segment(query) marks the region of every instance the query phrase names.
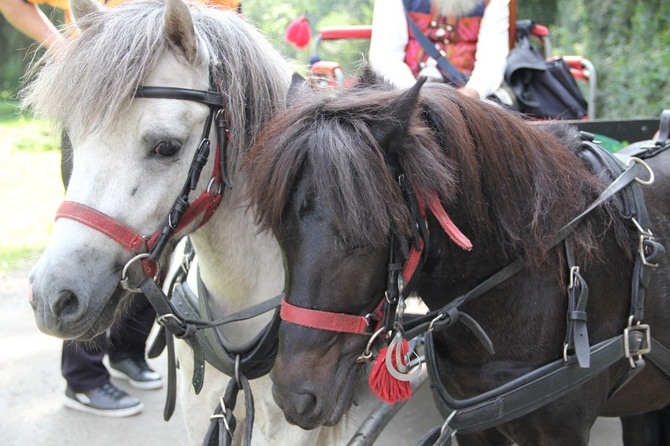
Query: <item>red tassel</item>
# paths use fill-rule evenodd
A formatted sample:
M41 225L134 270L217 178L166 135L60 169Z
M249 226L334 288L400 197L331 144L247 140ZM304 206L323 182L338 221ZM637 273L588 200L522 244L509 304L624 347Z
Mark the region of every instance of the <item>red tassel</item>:
M309 43L311 39L311 31L309 22L303 15L290 23L287 28L285 34L285 40L299 49L305 48Z
M410 382L398 380L389 373L386 363L386 355L389 347L384 347L380 352L374 364L369 377L369 387L380 399L389 404L393 404L400 400L407 400L411 398L412 390ZM409 351L409 345L404 338L401 344L401 355L403 362ZM398 369L394 352L392 352L391 358L394 366Z

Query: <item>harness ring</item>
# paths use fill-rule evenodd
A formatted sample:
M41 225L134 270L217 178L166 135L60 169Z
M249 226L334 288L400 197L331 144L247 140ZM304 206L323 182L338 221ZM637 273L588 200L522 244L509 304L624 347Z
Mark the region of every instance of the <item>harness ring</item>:
M364 362L368 362L372 357L372 353L371 349L372 345L378 336L386 330L383 326L373 334L369 340L364 351L356 360L357 363Z
M630 166L632 162L636 162L640 164L648 170L649 174L649 180L642 180L635 176L635 181L642 185L650 185L654 182L655 178L653 171L647 163L641 159L636 157L630 157L626 162L626 166Z
M147 253L143 253L137 255L129 260L124 267L122 271L120 282L121 287L127 291L134 293L142 293L143 291L138 288L134 288L129 285L127 273L130 265L134 262L151 256Z

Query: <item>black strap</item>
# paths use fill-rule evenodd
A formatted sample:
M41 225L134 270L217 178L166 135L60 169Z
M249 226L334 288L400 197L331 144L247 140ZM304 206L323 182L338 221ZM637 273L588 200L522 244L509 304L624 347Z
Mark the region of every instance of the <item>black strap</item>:
M669 377L670 377L670 349L653 338L651 338L651 350L646 357L655 365Z
M580 386L606 370L623 357L624 347L624 335L619 335L591 347L591 368L582 368L574 361L567 365L562 358L513 380L499 387L472 398L457 400L451 396L443 385L438 363L436 359L434 342L432 334L428 333L426 337L426 362L437 407L444 418L453 417L447 426L461 433L478 432L504 423L529 413L557 399ZM632 331L629 337L636 335Z
M224 97L219 93L215 91L196 90L170 87L145 86L141 86L136 89L135 97L143 98L170 99L186 100L203 103L211 107L224 108Z
M587 326L587 315L586 310L588 299L588 287L580 272L579 268L576 264L572 238L568 237L565 241L566 260L568 264L569 271L568 300L567 323L566 336L564 342L566 355L570 349L574 352L580 366L584 368L588 368L590 363L589 340Z
M435 47L433 42L423 33L416 23L411 17L408 11L407 5L405 0L405 14L412 33L427 54L436 61L438 69L446 81L451 84L458 87L464 86L468 78L462 73L445 57L441 54L439 50Z
M215 409L214 413L210 418L210 426L203 440L203 446L229 446L234 444L234 434L237 426L237 422L233 412L236 405L239 390L243 390L246 416L244 425L243 446L251 446L254 417L255 410L253 398L249 382L244 375L239 375L230 380L223 397Z

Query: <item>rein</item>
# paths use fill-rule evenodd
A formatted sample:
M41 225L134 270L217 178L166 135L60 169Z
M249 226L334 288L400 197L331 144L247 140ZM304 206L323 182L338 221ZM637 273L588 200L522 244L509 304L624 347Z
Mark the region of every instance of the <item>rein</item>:
M471 433L490 428L518 418L552 402L603 372L622 359L629 359L630 369L614 386L610 393L610 398L644 368L645 362L641 355L646 355L670 378L670 350L651 337L649 325L640 324L644 294L655 259L664 249L653 237L648 229L648 218L640 184L650 184L653 180L653 172L642 159L653 155L652 151L643 150L638 157L630 157L625 171L614 157L592 142L591 135L583 135L582 147L586 149L585 159L596 158L595 166L604 167L617 175L615 179L588 208L559 230L554 240L554 247L563 241L570 245L568 237L588 214L616 194L621 193L629 219L633 221L639 236L639 249L634 269L631 302L631 313L623 333L590 347L587 342L585 351L576 343L569 344L567 335L564 350L564 357L521 376L497 388L472 398L457 400L450 395L441 380L431 331L446 328L458 319L460 306L498 285L524 268L526 262L520 258L508 265L475 288L439 310L431 312L415 321L405 334L414 336L426 331L426 360L437 407L446 420L444 424L429 431L418 445L449 444L456 432ZM586 314L568 307L568 322L586 321ZM650 175L650 180L642 180L637 176L638 164L646 168ZM568 346L575 350L573 355L568 355ZM568 336L572 326L568 323Z

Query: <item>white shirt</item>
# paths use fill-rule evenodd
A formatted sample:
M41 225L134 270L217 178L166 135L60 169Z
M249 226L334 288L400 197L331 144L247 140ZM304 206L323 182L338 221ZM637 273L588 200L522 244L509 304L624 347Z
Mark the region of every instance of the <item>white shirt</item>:
M370 45L369 58L372 67L393 84L401 88L410 88L415 82L415 78L409 66L404 63L405 51L408 41L408 27L404 9L403 0L375 0L373 12L373 27ZM503 81L506 59L509 52L509 0L490 0L483 15L480 25L474 67L466 86L475 89L483 99L497 91ZM436 67L435 61L431 58L420 74L439 79L443 78Z

